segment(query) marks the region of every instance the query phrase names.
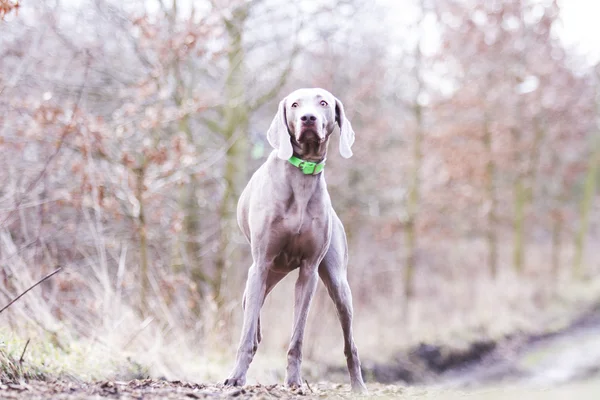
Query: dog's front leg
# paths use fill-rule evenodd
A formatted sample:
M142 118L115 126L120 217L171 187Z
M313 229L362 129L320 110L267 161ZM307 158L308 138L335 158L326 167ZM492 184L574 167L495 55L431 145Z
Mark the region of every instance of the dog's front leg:
M257 349L258 344L257 337L257 333L260 310L266 294L268 269L264 263L255 263L249 269L245 292L245 303L242 332L237 354L235 367L229 377L225 380L224 384L232 386L241 386L245 384L247 371Z
M302 383L300 370L302 358L302 347L305 327L311 302L315 292L318 280L318 274L316 268L305 266L301 266L295 288L295 299L294 320L292 336L288 352L288 361L286 379L286 385L293 387L300 387Z

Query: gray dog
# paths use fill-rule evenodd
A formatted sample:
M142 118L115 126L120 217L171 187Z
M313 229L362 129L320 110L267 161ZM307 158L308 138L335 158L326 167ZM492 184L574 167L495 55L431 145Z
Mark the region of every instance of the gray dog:
M323 172L329 139L337 121L341 135L339 147L340 154L345 158L351 157L354 134L350 122L346 119L342 103L325 89L297 89L280 102L277 113L267 133L268 141L274 149L266 161L254 174L240 197L237 210L238 224L251 246L253 263L249 270L243 301L244 313L242 332L234 369L224 385L245 385L247 371L261 340L260 323L260 311L266 297L276 284L292 270L299 269L299 275L296 282L293 332L288 352L286 384L291 387L300 387L302 383L300 371L304 333L309 307L320 276L335 304L343 332L345 356L353 390L367 391L361 375L359 358L352 334L352 318L353 314L351 293L347 279L347 246L344 228L331 204Z

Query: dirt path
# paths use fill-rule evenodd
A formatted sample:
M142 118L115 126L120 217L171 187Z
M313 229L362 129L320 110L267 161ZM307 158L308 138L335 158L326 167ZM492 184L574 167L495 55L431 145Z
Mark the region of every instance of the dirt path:
M600 381L600 314L594 313L582 319L572 326L558 332L537 337L524 338L513 343L508 343L499 346L488 356L466 368L453 371L446 375L449 386L460 387L485 386L505 382L515 385L554 386L562 385L589 380Z
M504 400L520 398L550 400L571 398L595 400L600 399L600 312L595 314L562 331L536 337L524 338L518 345L481 347L486 355L474 361L465 355L453 359L459 363L448 371L429 375L429 379L416 380L412 386L368 382L369 394L363 398L446 399L467 399ZM70 400L113 399L142 399L146 400L171 399L315 399L319 398L350 399L359 397L350 391L349 385L330 383L310 383L297 390L291 390L281 385L251 385L241 388L232 388L219 385L148 379L127 381L77 382L71 381L0 383L0 399L57 399ZM422 347L420 356L428 356L422 359L431 363L430 372L452 360L433 347ZM385 368L404 368L407 364L403 363ZM377 378L376 370L371 370L367 376Z
M457 399L500 400L527 399L532 400L560 400L574 398L581 400L596 400L600 398L600 380L574 383L554 387L502 386L465 390L436 387L406 387L395 385L369 384L369 395L357 396L351 393L348 385L343 385L326 383L314 384L309 388L305 385L302 389L293 391L279 385L253 385L242 388L225 388L219 385L210 385L194 384L176 381L172 382L148 379L125 382L109 381L90 383L55 382L43 382L35 381L24 384L0 385L0 398L26 400L40 399L79 400L110 399L178 400L201 399L322 399L352 399L356 398L369 399L407 399L432 400L436 399L453 400Z
M86 400L111 398L152 400L165 399L169 400L192 399L313 399L319 398L348 399L357 398L350 390L349 385L320 383L308 386L304 385L302 389L291 390L281 385L251 385L241 388L232 388L219 385L211 385L195 384L178 381L170 381L146 379L125 382L115 381L108 381L92 383L77 383L61 381L55 382L32 381L27 383L0 385L0 398L7 399L31 400L36 399ZM404 387L393 385L373 385L370 396L393 398L399 396L405 391Z

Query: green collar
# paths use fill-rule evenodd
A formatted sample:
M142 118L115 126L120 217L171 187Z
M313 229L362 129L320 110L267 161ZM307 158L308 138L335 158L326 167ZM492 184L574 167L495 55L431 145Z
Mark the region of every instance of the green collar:
M325 160L319 163L312 162L303 160L297 157L292 156L288 161L293 165L301 170L303 174L308 175L316 175L320 173L324 168L325 164Z

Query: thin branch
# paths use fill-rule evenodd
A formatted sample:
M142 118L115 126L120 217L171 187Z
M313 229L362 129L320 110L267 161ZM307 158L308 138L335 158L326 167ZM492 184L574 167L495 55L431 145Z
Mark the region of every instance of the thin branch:
M310 385L309 384L308 380L305 379L305 382L307 386L311 393L315 393L314 392Z
M24 356L28 346L29 342L30 344L30 339L29 337L25 345L20 358L19 360L19 364L22 364L24 360Z
M88 55L83 80L80 86L76 97L76 101L72 108L71 117L69 123L65 125L64 130L59 139L56 150L48 158L40 172L29 184L23 194L25 194L31 191L41 180L46 174L49 166L58 155L63 147L67 137L75 129L76 123L75 119L83 94L87 78L90 62L90 56ZM25 195L23 195L17 202L12 212L11 212L0 222L0 226L3 226L9 219L19 208L25 199Z
M300 53L301 47L299 43L299 39L296 39L294 47L288 59L289 61L280 75L276 83L270 89L251 104L249 108L251 114L259 108L265 103L274 97L282 88L286 84L293 66L298 54ZM302 28L302 24L298 30L299 32Z
M127 39L130 43L135 53L139 60L147 70L152 70L154 67L153 63L146 57L139 45L139 40L136 40L131 33L131 28L135 25L133 20L127 17L122 9L116 10L113 5L109 6L105 0L95 0L96 9L110 20L116 23L123 33L127 34ZM163 9L165 5L160 2Z
M0 314L14 303L31 290L40 284L53 276L62 270L62 266L56 269L56 270L49 274L44 277L26 290L18 296L12 300L5 306L1 309L0 310Z
M200 117L200 119L204 124L207 128L213 132L222 134L224 131L223 127L216 121L212 119L205 117Z
M154 321L154 317L147 317L141 324L139 329L135 332L134 332L123 346L122 349L126 349L137 337L140 333L144 330Z

